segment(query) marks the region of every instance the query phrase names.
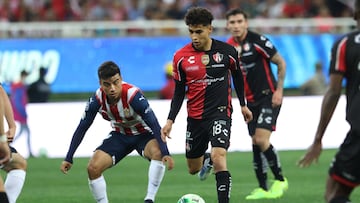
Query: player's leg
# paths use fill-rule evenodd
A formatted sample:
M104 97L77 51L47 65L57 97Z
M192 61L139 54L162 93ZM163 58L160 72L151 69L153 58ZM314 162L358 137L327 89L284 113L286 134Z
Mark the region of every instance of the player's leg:
M12 155L11 161L4 166L3 170L7 172L7 174L4 186L7 193L8 197L10 203L15 203L21 192L25 182L27 166L27 162L24 157L21 156L15 149L11 147Z
M88 164L87 171L88 171L89 185L90 189L95 199L98 203L108 203L108 199L106 189L106 182L104 176L102 175L105 170L113 165L111 156L105 152L101 150L96 150L90 160Z
M145 147L144 152L144 156L150 160L150 163L148 171L148 182L147 193L144 199L145 203L151 203L155 201L155 197L163 179L165 172L165 166L163 162L161 161L162 155L160 150L159 145L156 139L150 139L152 140L148 141Z
M227 167L227 150L230 145L231 123L231 119L220 119L214 121L210 124L212 127L211 137L210 139L212 148L211 153L211 158L213 162L214 171L216 179L216 184L218 200L218 203L228 203L230 200L231 187L232 183L231 179L231 175Z
M32 155L31 139L31 133L29 127L27 123L25 123L24 126L24 131L26 132L27 138L27 144L29 155L29 157L34 157L33 153Z
M0 86L0 135L4 135L5 134L4 121L4 113L5 115L4 108L4 102L3 98L5 94L6 97L6 94L4 90L3 91L1 84ZM2 178L0 175L0 202L8 203L8 199L7 195L5 191L4 183ZM6 146L8 145L4 142L2 146Z
M333 178L329 177L327 179L326 187L325 198L326 202L331 203L350 203L350 198L349 200L350 195L353 190L353 187L350 187L340 183L334 180Z
M346 137L335 156L331 165L329 169L329 176L326 183L326 187L325 198L326 202L333 203L348 203L350 202L349 198L354 188L360 184L360 136L359 131L352 129L351 128Z

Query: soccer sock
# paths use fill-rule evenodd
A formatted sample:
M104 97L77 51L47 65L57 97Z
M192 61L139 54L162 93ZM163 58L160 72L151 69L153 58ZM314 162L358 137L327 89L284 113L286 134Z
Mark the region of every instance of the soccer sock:
M216 182L218 198L218 203L229 203L231 190L231 183L232 185L231 178L231 173L230 175L229 171L220 171L215 174L216 178Z
M20 169L15 169L8 172L7 175L4 185L7 196L10 203L15 203L17 199L20 194L23 187L25 181L26 173L24 170Z
M275 149L271 144L268 149L263 152L263 153L267 160L270 168L272 172L273 173L276 180L284 181L284 178L282 174L282 168L281 170L280 160L277 153Z
M9 203L7 195L5 192L0 192L0 202L3 203Z
M336 197L333 197L335 198L331 199L329 203L351 203L351 202L348 197L340 196Z
M259 146L255 145L253 145L253 166L259 185L259 187L263 188L264 190L268 190L267 181L267 166L266 159L263 154L262 154L260 149Z
M89 180L89 186L92 193L97 203L108 203L108 200L106 190L106 182L103 175L102 175L98 178L93 180Z
M148 186L147 193L145 199L145 200L150 199L154 201L155 197L165 173L165 166L162 162L162 161L155 160L151 160L148 172Z

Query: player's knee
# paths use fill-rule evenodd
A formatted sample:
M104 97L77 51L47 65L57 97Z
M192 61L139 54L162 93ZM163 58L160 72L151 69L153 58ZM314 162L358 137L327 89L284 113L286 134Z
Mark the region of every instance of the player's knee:
M88 174L90 178L91 180L91 178L95 178L101 176L102 172L103 172L100 166L96 164L90 163L89 162L87 169Z

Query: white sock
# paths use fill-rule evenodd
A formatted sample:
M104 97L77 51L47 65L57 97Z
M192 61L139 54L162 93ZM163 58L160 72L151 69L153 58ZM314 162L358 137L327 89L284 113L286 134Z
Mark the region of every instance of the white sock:
M5 188L9 201L9 203L15 203L20 194L23 187L25 181L26 173L24 170L20 169L16 169L9 171L7 174L6 179L4 184Z
M149 199L153 200L154 202L155 196L156 194L160 186L160 185L165 173L165 165L161 162L163 161L151 160L148 172L148 185L147 194L144 200Z
M89 180L89 187L97 203L108 203L108 200L106 190L106 183L104 178L103 175L98 178L93 180Z

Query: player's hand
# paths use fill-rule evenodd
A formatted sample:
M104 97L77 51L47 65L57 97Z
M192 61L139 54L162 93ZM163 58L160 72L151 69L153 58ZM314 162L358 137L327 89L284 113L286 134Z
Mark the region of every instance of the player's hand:
M7 142L0 142L0 165L3 165L9 162L11 157L11 152L9 146Z
M161 140L162 138L163 142L166 142L166 138L172 139L171 138L170 134L172 127L173 121L171 120L167 120L167 122L163 128L161 130Z
M60 167L60 170L65 174L67 174L70 169L71 169L72 165L72 163L65 161L63 161Z
M242 106L241 109L241 111L243 115L245 122L248 123L253 119L253 115L251 111L249 110L247 106Z
M308 149L305 155L298 161L297 165L302 168L310 166L313 162L318 163L318 159L322 151L322 143L320 142L314 142Z
M273 95L272 100L272 107L277 107L281 105L282 103L283 98L283 94L281 90L276 90Z
M167 155L162 158L162 162L166 165L167 165L168 170L172 170L174 167L174 163L175 165L173 158L171 156Z

